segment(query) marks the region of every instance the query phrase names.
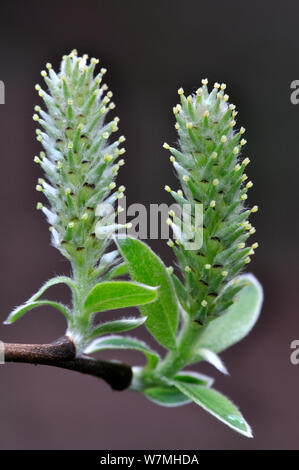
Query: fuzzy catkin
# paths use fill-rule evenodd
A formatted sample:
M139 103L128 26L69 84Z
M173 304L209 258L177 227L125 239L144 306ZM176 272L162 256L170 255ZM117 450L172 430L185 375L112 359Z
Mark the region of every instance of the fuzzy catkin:
M111 134L118 130L118 117L106 122L107 113L116 106L111 101L112 94L102 80L107 69L101 68L99 73L94 74L98 60L93 58L88 62L88 56L78 57L75 50L63 57L59 74L55 72L49 63L41 73L49 90L45 91L38 85L34 86L46 105L46 111L37 106L33 118L43 129L37 129L37 139L45 150L34 158L44 171L47 180L39 179L36 189L44 194L48 200L49 208L40 203L36 206L44 212L50 224L53 245L75 266L82 266L89 270L90 274L107 270L115 261L115 256L109 256L104 269L100 268L99 263L110 242L109 235L114 222L115 212L103 218L107 234L100 239L95 235L96 225L99 221L97 206L102 203L112 204L123 195L124 186L116 189L115 178L120 167L125 162L118 157L126 151L119 146L126 139L122 136L109 142Z
M244 171L249 162L248 158L241 159L242 149L246 142L243 136L245 130L242 126L239 131L235 130L236 106L228 103L228 97L224 92L226 85L215 83L213 90L209 93L207 86L208 80L204 79L201 86L195 94L185 97L183 90L178 90L181 101L173 110L176 120L175 126L179 134L178 150L165 143L164 147L172 153L171 159L183 190L172 191L169 186L164 187L182 207L186 204L191 205L193 217L195 204L203 204L203 244L198 250L186 250L186 239L183 235L174 242L170 239L168 243L174 249L179 267L183 275L188 301L185 307L191 317L202 324L223 313L234 301L236 295L242 288L244 284L234 279L250 260L257 243L250 246L246 244L248 237L256 231L248 221L249 214L258 210L257 205L250 209L246 208L247 191L252 185ZM174 233L185 233L176 218L170 213L169 225L173 228Z

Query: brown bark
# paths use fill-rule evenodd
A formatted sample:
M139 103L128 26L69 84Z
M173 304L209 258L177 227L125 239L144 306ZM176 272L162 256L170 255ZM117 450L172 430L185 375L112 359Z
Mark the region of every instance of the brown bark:
M13 362L37 364L53 366L80 372L86 374L102 379L108 383L113 389L121 391L129 387L132 379L132 372L131 367L125 364L117 362L111 362L95 359L89 356L84 356L76 357L76 349L74 344L69 337L65 336L49 344L32 344L4 343L5 362Z

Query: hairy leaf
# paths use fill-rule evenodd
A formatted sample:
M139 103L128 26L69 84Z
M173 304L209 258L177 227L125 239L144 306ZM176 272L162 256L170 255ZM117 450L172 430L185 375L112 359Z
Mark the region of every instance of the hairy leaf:
M257 320L262 306L263 298L263 291L261 286L257 279L251 274L246 274L238 277L241 281L248 280L248 285L243 288L239 295L239 299L228 309L227 313L212 321L203 332L199 343L199 347L208 349L216 353L218 353L224 350L243 339L250 331Z
M164 264L158 256L154 254L150 248L139 240L128 237L116 239L116 242L122 254L128 265L130 274L133 280L152 286L159 286L159 297L156 302L140 308L142 314L147 317L146 325L151 334L165 347L169 349L176 349L176 335L178 326L179 314L178 304L172 280Z
M142 305L154 301L157 297L158 290L157 288L138 283L126 281L106 281L98 284L94 286L85 299L84 306L85 311L89 314L103 311L135 306Z
M198 405L210 413L215 417L236 431L248 437L253 437L250 427L242 415L232 402L214 389L204 387L200 385L182 383L176 380L172 382L179 390Z
M50 306L58 310L65 316L67 320L71 320L71 313L68 308L64 305L60 303L54 301L46 300L41 300L37 301L27 302L26 303L14 309L7 318L4 322L4 324L11 324L21 317L26 313L31 310L37 307L44 306Z
M146 321L145 317L140 318L136 318L125 318L118 320L107 322L96 326L92 331L90 338L95 338L101 335L114 333L118 333L128 331L136 328L141 325Z
M119 336L117 335L113 335L104 337L95 340L86 347L84 351L87 355L98 351L110 349L111 350L117 349L121 349L136 350L142 352L147 358L149 367L154 368L158 364L159 360L159 355L143 342L135 338Z

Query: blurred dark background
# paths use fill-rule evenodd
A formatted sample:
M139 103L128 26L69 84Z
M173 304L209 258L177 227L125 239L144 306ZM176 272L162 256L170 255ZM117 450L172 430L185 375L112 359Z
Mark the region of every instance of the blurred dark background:
M0 30L0 78L6 85L6 104L0 106L1 183L0 188L1 320L5 319L11 309L25 300L47 279L58 273L68 273L70 267L50 245L47 222L34 207L40 196L34 189L41 170L33 162L33 156L41 149L36 141L32 117L34 105L41 102L34 89L34 83L41 82L40 72L48 61L57 67L62 55L74 48L100 59L100 65L108 68L106 80L113 91L122 132L127 138L126 166L122 169L118 182L127 186L128 203L138 202L146 204L171 201L163 189L165 184L177 187L167 153L161 148L164 141L173 143L176 138L172 108L177 102L177 89L181 85L188 94L199 86L201 78L227 83L230 100L239 107L238 124L247 128L247 154L252 160L247 172L254 183L249 202L261 207L254 220L260 247L250 266L265 287L265 303L261 318L250 336L222 355L232 376L225 378L206 364L196 368L216 377L216 387L238 404L254 430L255 438L250 440L236 434L194 405L174 409L160 408L137 394L112 392L107 385L93 378L49 367L12 364L0 366L0 449L283 449L299 447L299 367L290 364L290 341L299 338L298 245L299 107L290 103L290 82L299 78L299 3L294 1L262 2L172 0L148 1L127 0L93 1L9 1L1 3ZM49 342L64 333L65 324L61 315L49 309L34 310L11 327L0 325L0 338L5 341L30 342ZM137 353L104 354L134 364L142 364L142 358ZM151 244L164 260L170 261L171 252L163 241ZM68 293L65 288L52 289L52 296L67 302ZM141 329L135 333L150 342L149 336Z

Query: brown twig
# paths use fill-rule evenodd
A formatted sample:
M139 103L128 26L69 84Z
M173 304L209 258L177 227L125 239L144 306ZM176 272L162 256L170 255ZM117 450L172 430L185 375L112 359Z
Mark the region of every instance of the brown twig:
M49 344L24 344L4 343L5 362L17 362L46 365L58 367L76 371L103 379L115 390L123 390L129 387L132 379L132 372L131 367L125 364L117 362L109 362L95 359L89 356L76 357L76 348L70 337L64 336Z

